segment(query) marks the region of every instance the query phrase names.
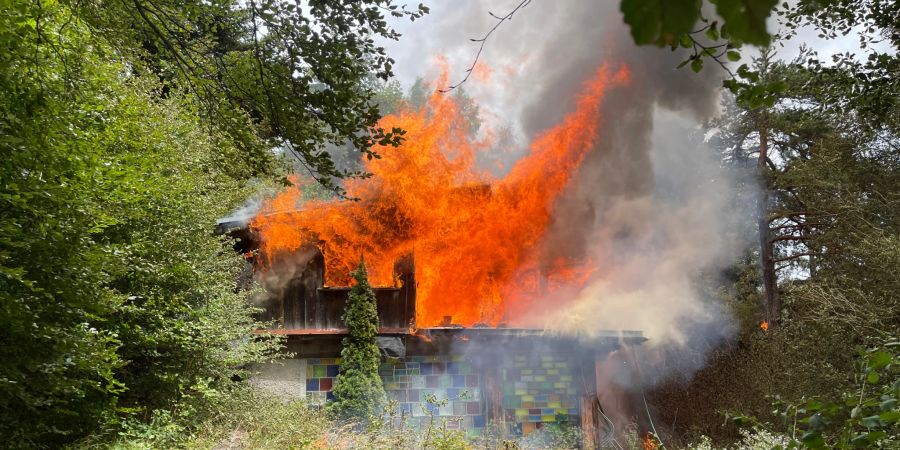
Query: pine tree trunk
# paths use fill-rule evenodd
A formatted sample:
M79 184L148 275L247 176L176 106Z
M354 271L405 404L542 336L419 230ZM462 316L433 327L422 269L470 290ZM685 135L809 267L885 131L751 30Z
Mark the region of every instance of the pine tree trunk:
M768 131L764 123L759 129L759 154L758 165L760 188L760 196L758 210L758 230L760 245L760 260L765 298L765 306L766 320L770 327L778 327L781 311L781 303L778 293L777 280L773 255L773 245L770 239L771 232L769 227L768 206L770 192L766 175L768 171L767 163L768 155Z

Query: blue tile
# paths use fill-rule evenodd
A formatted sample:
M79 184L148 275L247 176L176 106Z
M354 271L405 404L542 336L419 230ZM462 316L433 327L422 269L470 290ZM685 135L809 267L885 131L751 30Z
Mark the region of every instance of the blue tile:
M452 385L455 387L461 388L466 387L466 380L465 375L453 375L452 378Z
M473 427L478 428L483 428L485 425L485 418L483 415L473 416Z
M460 364L456 362L451 362L447 364L447 373L452 374L459 374L460 370Z
M339 372L339 366L337 365L329 365L326 367L326 371L327 377L328 377L332 378L337 376Z
M420 374L425 375L431 375L433 371L433 364L431 363L421 363L420 366Z
M309 391L318 391L319 389L319 379L316 378L306 379L306 390Z
M333 401L335 397L332 391L328 391L326 394L326 401Z
M458 389L452 388L448 388L447 391L447 395L450 400L454 400L459 398L460 390Z

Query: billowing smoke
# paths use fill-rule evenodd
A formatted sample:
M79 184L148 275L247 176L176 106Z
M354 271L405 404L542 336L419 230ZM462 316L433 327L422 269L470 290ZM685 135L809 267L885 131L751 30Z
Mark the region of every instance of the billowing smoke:
M526 6L492 35L480 60L485 66L464 87L477 100L487 129L511 125L519 140L525 142L572 110L573 95L602 61L625 62L632 68L633 85L613 91L604 102L604 117L598 147L583 162L573 183L556 205L551 229L539 251L548 262L557 257L590 258L598 266L597 277L567 303L548 298L531 315L533 325L560 332L590 335L603 330L640 329L650 340L638 351L647 385L675 374L688 376L703 365L705 352L731 334L731 320L714 298L699 285L702 278L715 277L744 244L727 232L740 215L730 195L732 185L715 152L705 145L699 123L717 113L721 72L709 67L701 73L674 69L686 54L653 47L635 47L615 2L581 1L535 1ZM403 30L405 37L390 50L398 62L399 74L407 82L421 73L422 63L435 54L444 54L460 79L478 47L468 39L481 37L496 22L486 12L502 15L520 2L465 1L434 5L431 16ZM634 383L636 378L612 376L609 383ZM505 153L497 158L514 158L518 155Z

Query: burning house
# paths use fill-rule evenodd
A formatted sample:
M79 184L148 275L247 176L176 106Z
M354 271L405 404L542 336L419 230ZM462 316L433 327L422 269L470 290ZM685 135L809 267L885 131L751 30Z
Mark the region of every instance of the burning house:
M480 324L465 326L454 323L453 316L446 316L438 325L422 327L417 326L416 295L416 273L413 257L405 257L395 265L396 286L375 288L379 326L378 345L384 355L380 373L389 397L397 402L398 412L407 426L418 427L432 415L448 420L448 427L461 429L474 438L490 428L510 436L524 436L549 424L568 423L588 429L602 430L606 425L597 395L597 372L608 353L645 340L639 331L609 331L589 337L565 336L535 328ZM276 326L263 332L287 335L287 350L295 356L274 372L264 370L262 383L274 382L292 398L302 397L316 405L327 402L340 366L341 339L347 334L341 318L350 288L325 286L325 259L320 251L309 247L305 263L293 272L290 279L268 293L261 319L275 321ZM246 228L232 228L229 232L242 237L237 248L251 256L258 244ZM442 405L427 402L429 395L448 402ZM226 219L219 226L229 227Z
M607 89L629 83L630 70L602 65L586 84L572 112L557 126L536 137L529 151L500 179L479 171L474 156L484 144L473 140L453 99L436 93L421 111L406 110L384 118L380 125L388 130L396 126L407 131L405 143L398 149L382 149L391 157L366 162L371 178L346 181L347 194L359 201L303 200L303 187L297 184L268 201L249 223L220 222L221 231L240 237L235 249L247 255L254 273L267 292L262 319L275 321L275 327L261 332L286 334L288 350L295 355L274 376L294 395L319 403L327 402L340 365L341 341L346 332L342 319L352 270L363 256L376 294L379 325L378 344L384 356L380 372L386 389L411 427L435 414L474 437L491 428L509 435L526 435L551 423L577 424L588 430L600 430L608 420L598 399L601 364L610 352L645 341L641 332L620 330L568 333L546 323L549 310L561 310L601 268L586 255L547 250L543 244L552 216L553 204L597 139L601 102ZM426 401L431 395L447 403L438 405Z

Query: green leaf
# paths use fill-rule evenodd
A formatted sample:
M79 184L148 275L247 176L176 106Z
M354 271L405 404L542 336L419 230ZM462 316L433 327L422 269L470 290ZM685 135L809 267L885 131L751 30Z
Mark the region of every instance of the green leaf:
M769 92L776 93L781 93L786 92L788 88L788 84L783 81L777 81L769 84L767 88Z
M718 41L719 39L719 33L717 27L717 22L713 22L707 29L705 33L706 37L712 41Z
M747 42L758 45L767 45L771 38L767 30L766 21L776 4L777 0L710 0L716 7L716 11L724 20L728 27L728 32L731 39L742 42Z
M881 421L885 423L890 424L900 421L900 411L888 411L882 413L878 416Z
M727 79L723 81L723 87L724 87L730 90L733 94L737 94L737 93L741 86L739 82L733 79Z
M879 381L880 377L878 373L879 372L872 371L867 375L866 380L869 384L875 384Z
M878 351L873 353L868 356L868 366L875 370L879 370L885 367L892 362L892 357L889 353L882 351Z
M875 428L881 426L880 417L878 416L869 416L864 418L860 420L861 425L867 428Z
M667 40L672 41L674 37L691 32L699 16L701 0L621 0L620 7L625 23L630 26L632 38L636 44L641 45L661 42Z
M869 437L869 433L859 433L850 440L850 444L855 448L865 448L869 446L870 442Z
M807 448L820 449L827 448L823 437L820 432L810 431L805 433L801 436L801 440Z
M731 50L726 53L726 56L728 60L732 62L736 62L740 60L741 58L741 54L737 51Z
M698 57L691 62L691 69L695 72L699 72L702 70L703 66L703 62L702 58Z

